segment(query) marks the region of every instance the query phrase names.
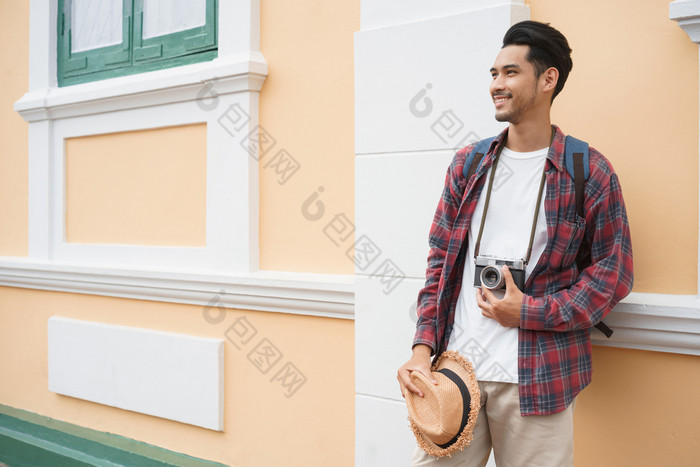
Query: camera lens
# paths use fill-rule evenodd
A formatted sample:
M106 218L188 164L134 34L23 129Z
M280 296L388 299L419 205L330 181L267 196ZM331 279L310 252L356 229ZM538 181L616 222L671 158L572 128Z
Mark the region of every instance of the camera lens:
M481 272L480 278L482 285L488 289L498 289L503 287L504 283L504 279L502 273L500 269L494 266L485 266Z
M486 282L490 284L494 284L498 282L498 275L493 271L488 271L485 277L486 278Z

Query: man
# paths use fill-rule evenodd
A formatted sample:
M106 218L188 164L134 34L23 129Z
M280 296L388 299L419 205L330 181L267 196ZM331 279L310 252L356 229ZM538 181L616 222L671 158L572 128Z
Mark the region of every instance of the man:
M510 124L493 142L475 174L465 180L464 163L473 146L458 151L450 165L430 233L430 250L425 285L418 296L418 319L412 358L397 371L403 397L409 391L424 396L408 377L412 371L421 372L436 384L430 373L430 356L455 349L472 361L482 394L480 410L472 444L449 457L435 459L416 448L413 465L485 465L492 446L497 464L507 466L564 466L573 464L573 409L576 395L592 381L590 330L631 290L633 278L630 232L618 177L608 161L596 149L590 148L590 174L585 184L584 219L577 216L574 183L565 166L565 134L549 120L552 101L562 89L572 67L569 44L560 32L546 24L526 20L511 27L504 37L503 46L492 67L490 90L497 120ZM516 286L508 266L502 267L506 291L474 287L476 257L492 256L519 260L528 257L523 292ZM583 241L590 245L590 264L579 271L575 257ZM491 180L492 165L497 167Z

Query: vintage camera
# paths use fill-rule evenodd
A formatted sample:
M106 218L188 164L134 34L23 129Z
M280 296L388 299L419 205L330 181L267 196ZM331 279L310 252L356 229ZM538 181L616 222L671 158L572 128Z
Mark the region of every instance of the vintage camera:
M503 276L502 266L507 265L515 283L519 290L524 291L525 277L525 264L524 260L520 260L501 258L485 255L480 255L476 257L475 263L474 286L480 287L482 284L488 289L494 290L499 289L505 289L505 279Z

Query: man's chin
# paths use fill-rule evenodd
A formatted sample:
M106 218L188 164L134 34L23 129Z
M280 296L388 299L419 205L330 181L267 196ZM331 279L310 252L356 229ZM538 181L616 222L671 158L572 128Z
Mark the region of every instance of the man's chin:
M495 119L500 122L510 122L510 119L511 115L506 113L498 113L498 111L495 115Z

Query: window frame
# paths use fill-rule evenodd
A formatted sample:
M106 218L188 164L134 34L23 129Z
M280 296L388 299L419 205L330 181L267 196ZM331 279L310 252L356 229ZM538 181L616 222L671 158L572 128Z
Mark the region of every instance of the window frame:
M257 133L258 95L267 74L267 65L259 49L259 0L217 0L219 16L226 20L226 27L217 27L218 56L215 60L62 87L57 87L57 53L59 0L52 0L47 9L45 0L32 0L30 4L30 30L29 91L15 103L15 110L29 123L29 258L52 264L81 264L104 267L174 271L204 270L214 274L249 273L258 269L258 163L249 154L248 141ZM65 240L65 138L76 136L163 127L190 123L207 123L207 238L205 247L184 247L73 244ZM237 134L233 134L220 120L234 105L241 118L236 123Z
M205 25L145 39L143 37L143 20L144 0L123 0L122 25L122 43L72 53L72 31L71 27L72 9L72 0L58 0L58 10L56 26L57 44L57 79L59 87L67 86L179 66L213 60L218 57L218 0L206 0Z

